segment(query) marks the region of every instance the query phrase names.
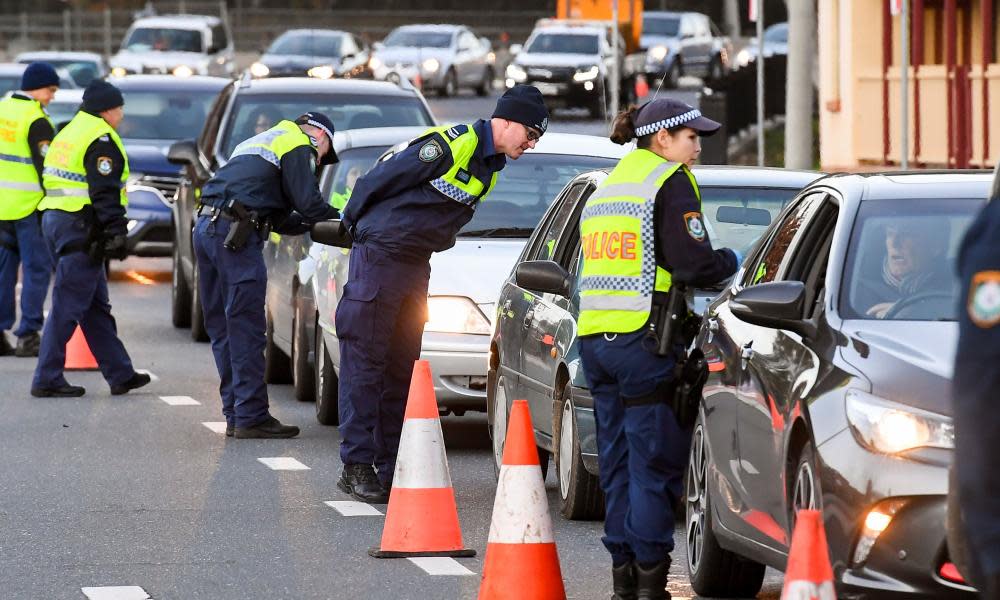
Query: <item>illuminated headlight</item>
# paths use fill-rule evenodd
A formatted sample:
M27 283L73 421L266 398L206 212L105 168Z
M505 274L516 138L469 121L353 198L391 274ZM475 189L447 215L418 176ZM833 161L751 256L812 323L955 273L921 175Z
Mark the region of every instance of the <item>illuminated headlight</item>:
M753 57L751 53L748 49L744 48L739 51L736 58L736 63L741 67L745 67L752 61Z
M574 74L573 79L578 82L589 81L596 79L599 73L599 69L596 65L586 69L579 70Z
M263 78L268 76L270 71L269 67L259 62L256 62L251 65L250 70L252 76L259 78Z
M665 59L668 53L667 46L655 46L649 49L648 56L654 60L661 61Z
M329 79L333 77L334 73L333 67L329 65L322 65L311 68L306 73L311 77L321 79Z
M126 228L128 232L130 232L138 225L138 221L133 219L129 219L127 223Z
M126 69L122 67L118 66L111 69L111 75L114 77L125 77L127 73Z
M373 70L377 70L381 68L384 64L380 58L374 56L369 59L369 68Z
M491 327L487 318L471 299L465 297L449 296L430 296L428 300L428 311L429 319L425 327L425 331L455 333L478 334L486 335L491 333Z
M526 72L521 66L514 64L509 64L506 69L506 78L510 79L516 82L521 82L526 80L527 76Z
M864 445L875 451L888 454L894 454L921 447L932 447L950 449L954 447L954 429L951 419L943 415L918 409L894 402L857 390L847 390L846 399L847 418L855 435Z
M189 66L185 65L180 65L175 67L172 72L174 76L181 77L189 77L193 75L194 71Z
M432 72L436 72L440 68L440 64L438 60L434 58L428 58L422 62L422 67L425 71Z
M879 536L888 528L898 511L906 504L906 500L900 499L889 499L879 503L867 513L852 557L854 566L860 566L868 557Z

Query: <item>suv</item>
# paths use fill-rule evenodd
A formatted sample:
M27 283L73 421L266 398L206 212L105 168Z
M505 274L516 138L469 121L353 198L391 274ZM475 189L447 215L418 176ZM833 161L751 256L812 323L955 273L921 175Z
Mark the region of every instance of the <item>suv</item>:
M172 209L173 238L172 301L172 321L175 327L191 327L194 340L207 341L198 294L197 272L191 234L202 187L228 159L237 144L269 128L282 119L293 119L307 111L319 111L329 116L338 131L350 129L407 126L431 127L436 123L422 95L411 86L369 81L301 78L252 79L249 75L224 87L211 109L198 139L175 142L168 151L168 160L185 167Z
M166 15L137 19L125 34L120 51L110 59L112 74L119 76L142 73L161 74L172 74L178 76L203 75L232 76L234 69L234 51L231 34L225 21L216 16L184 15Z
M474 88L478 95L484 96L490 93L494 76L493 62L495 58L487 38L477 38L467 27L454 25L407 25L395 29L382 41L374 45L375 52L369 64L376 79L389 80L408 79L415 82L419 79L424 90L435 89L443 96L451 96L457 93L460 87Z
M643 13L643 22L640 46L646 50L646 72L650 82L662 79L664 87L676 88L681 75L699 76L708 82L717 82L721 80L730 66L732 55L732 44L728 37L724 37L709 17L701 13L657 11Z

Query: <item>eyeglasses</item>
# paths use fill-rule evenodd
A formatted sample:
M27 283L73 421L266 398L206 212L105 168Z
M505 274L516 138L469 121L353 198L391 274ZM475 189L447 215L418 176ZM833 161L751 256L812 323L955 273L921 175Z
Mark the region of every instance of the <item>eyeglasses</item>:
M541 135L533 129L526 126L524 126L526 131L528 142L535 142L540 139Z

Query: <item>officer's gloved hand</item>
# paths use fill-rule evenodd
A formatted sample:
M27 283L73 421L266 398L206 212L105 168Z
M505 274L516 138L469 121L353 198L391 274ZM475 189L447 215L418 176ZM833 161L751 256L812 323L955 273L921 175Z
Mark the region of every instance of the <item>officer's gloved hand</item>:
M120 234L104 238L103 247L103 254L105 258L123 260L127 257L126 238L125 234Z
M276 220L272 223L274 232L283 235L300 235L310 231L310 225L304 222L301 216L297 213L289 213L286 217L280 220Z

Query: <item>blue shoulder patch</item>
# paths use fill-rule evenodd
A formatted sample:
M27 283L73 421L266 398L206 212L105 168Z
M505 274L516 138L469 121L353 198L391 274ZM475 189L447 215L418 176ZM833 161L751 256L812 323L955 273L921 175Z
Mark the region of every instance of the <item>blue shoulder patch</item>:
M453 141L462 135L468 133L469 129L469 125L455 125L444 131L449 140Z

